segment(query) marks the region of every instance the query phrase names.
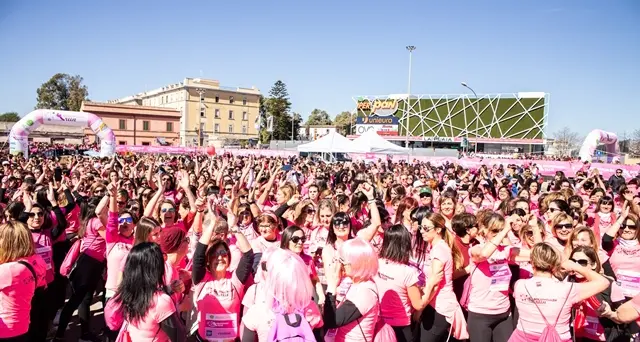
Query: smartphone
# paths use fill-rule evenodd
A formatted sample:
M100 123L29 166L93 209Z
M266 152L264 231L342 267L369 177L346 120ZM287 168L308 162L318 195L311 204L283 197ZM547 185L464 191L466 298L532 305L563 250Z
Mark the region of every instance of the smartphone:
M289 164L285 164L287 165L283 165L282 170L286 172L290 171L292 168L293 167Z
M56 167L54 170L54 179L56 182L60 182L62 179L62 169L60 167Z

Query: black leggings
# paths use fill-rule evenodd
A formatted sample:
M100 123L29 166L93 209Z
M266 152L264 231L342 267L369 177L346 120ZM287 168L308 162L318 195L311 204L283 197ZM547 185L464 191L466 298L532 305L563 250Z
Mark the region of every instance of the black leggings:
M72 273L70 280L72 290L72 294L68 302L65 304L61 313L56 337L63 338L67 327L75 310L78 309L78 314L81 325L81 333L85 334L90 332L90 308L96 288L102 276L104 267L104 263L93 258L85 254L80 254L76 263L76 266Z
M35 290L31 303L30 320L28 336L30 342L45 342L49 327L49 320L47 308L49 300L47 297L49 297L48 290L43 287L40 287Z
M392 326L393 329L397 340L397 342L413 342L413 333L410 325L407 326Z
M436 310L429 304L424 310L421 316L421 320L419 324L420 342L445 342L449 338L451 325L446 321L446 317L436 312Z
M507 342L513 332L513 326L511 318L510 311L500 314L492 315L469 312L467 321L468 325L468 331L470 338L470 342L483 342L487 341L500 342Z
M9 338L0 338L0 342L27 342L31 341L29 339L28 333L18 336Z
M49 305L48 304L47 311L49 316L49 320L53 320L58 310L64 306L67 292L68 279L60 274L60 267L70 248L71 244L69 240L66 240L61 242L55 243L52 247L54 270L54 280L49 284L47 288Z

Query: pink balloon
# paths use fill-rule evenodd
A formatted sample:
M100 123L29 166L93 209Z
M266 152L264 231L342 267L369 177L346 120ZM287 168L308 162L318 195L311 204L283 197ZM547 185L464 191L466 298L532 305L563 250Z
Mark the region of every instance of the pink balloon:
M214 146L210 146L206 148L206 153L211 156L214 156L216 153L215 148Z

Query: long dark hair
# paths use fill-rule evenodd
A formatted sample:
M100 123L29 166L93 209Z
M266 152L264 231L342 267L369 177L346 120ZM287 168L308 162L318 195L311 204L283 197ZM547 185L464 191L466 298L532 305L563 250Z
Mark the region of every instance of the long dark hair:
M163 254L158 244L147 242L142 242L132 247L128 255L123 272L123 277L114 300L121 305L124 318L132 323L136 322L144 318L147 314L152 304L154 296L158 291L166 291L164 280L164 275L165 271Z
M427 249L427 244L423 239L419 231L418 231L413 241L413 249L417 254L419 261L422 261L426 255ZM411 219L412 223L416 221L418 225L421 225L422 220L429 215L432 211L430 207L426 206L421 206L414 209L411 213Z
M287 250L289 250L289 243L294 234L298 231L302 231L304 234L304 231L300 227L293 225L295 226L290 226L283 230L281 237L281 241L280 248Z
M346 213L342 212L337 212L332 218L330 223L329 230L327 237L327 244L335 247L335 242L337 241L337 237L334 231L334 223L340 221L347 221L349 228L349 238L351 238L353 233L352 228L350 216Z
M80 212L80 217L81 225L78 231L78 236L81 238L86 235L86 229L88 222L92 219L98 217L95 211L101 200L101 198L97 197L93 197L86 202L82 202L80 206L81 211Z
M412 253L411 242L411 236L408 230L401 224L397 224L388 228L384 233L383 243L380 252L379 257L402 264L408 265Z

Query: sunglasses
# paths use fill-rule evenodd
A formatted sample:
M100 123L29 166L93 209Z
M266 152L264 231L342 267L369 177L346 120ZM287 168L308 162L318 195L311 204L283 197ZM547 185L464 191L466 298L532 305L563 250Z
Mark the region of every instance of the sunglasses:
M548 208L548 210L550 213L554 213L555 212L560 210L557 208Z
M131 217L122 217L124 218L119 218L119 221L118 219L119 224L123 224L127 223L129 224L133 223L133 218Z
M425 233L430 231L436 228L434 227L432 227L419 225L418 228L419 231L424 232L425 232Z
M534 234L533 231L526 231L525 234L527 237L533 237Z
M622 224L619 226L623 229L627 228L631 230L634 230L638 227L634 224Z
M225 188L224 190L228 192L231 192L232 190L232 188Z
M216 256L227 256L228 254L227 250L225 249L221 249L217 251L213 254Z
M44 217L44 213L42 212L29 212L28 215L30 218L37 217Z
M162 213L171 212L175 212L175 209L173 208L162 208L161 211Z
M501 230L499 229L493 229L495 230L490 230L490 233L493 234L497 234L501 232Z
M240 195L239 198L242 199L247 199L248 197L248 195Z
M425 198L432 197L432 195L427 193L422 193L421 195L420 193L420 198Z
M335 221L333 222L333 226L337 228L345 228L349 226L349 221L343 220L338 220L340 221Z
M317 211L313 208L308 208L304 211L308 214L312 214L316 212Z
M566 224L559 224L555 225L555 229L573 229L573 224L569 223L564 223Z
M301 243L305 243L307 241L306 237L293 236L293 237L289 240L295 244Z
M102 189L97 189L93 192L97 193L100 193L105 192L105 189L101 188Z
M571 258L570 260L580 265L581 266L585 267L589 266L590 262L589 260L581 259L575 259Z

